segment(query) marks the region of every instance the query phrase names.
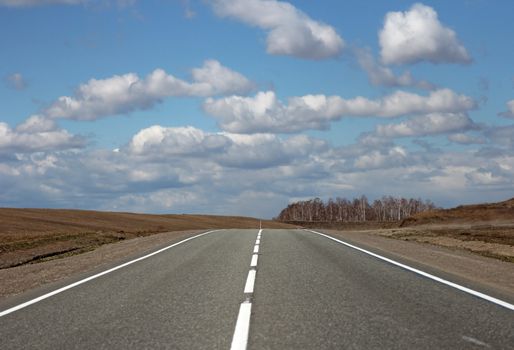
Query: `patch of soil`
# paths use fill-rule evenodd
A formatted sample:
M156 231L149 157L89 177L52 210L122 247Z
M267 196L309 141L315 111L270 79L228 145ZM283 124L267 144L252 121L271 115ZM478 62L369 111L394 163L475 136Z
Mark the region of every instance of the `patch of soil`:
M496 226L492 225L458 225L454 224L449 226L437 225L425 225L417 227L400 228L389 230L379 230L375 234L406 241L412 241L448 247L455 249L466 250L478 254L510 262L514 262L514 225L510 226L504 224Z
M412 216L402 221L400 226L405 227L432 224L460 224L481 223L486 224L491 223L514 222L514 198L502 202L459 206L451 209L439 209L421 213Z
M69 256L63 255L64 259L54 259L48 260L42 259L36 264L25 264L10 268L0 269L0 301L7 298L35 288L41 287L88 271L103 270L110 268L115 263L136 255L142 255L161 246L174 243L200 232L201 231L181 231L179 232L166 232L122 241L111 244L105 244L92 250L79 254Z
M82 253L93 250L105 244L163 232L191 230L203 230L221 228L259 228L259 219L233 216L191 215L157 215L76 210L44 209L24 209L0 208L0 269L49 260ZM267 228L287 228L293 226L273 221L263 220L262 225Z

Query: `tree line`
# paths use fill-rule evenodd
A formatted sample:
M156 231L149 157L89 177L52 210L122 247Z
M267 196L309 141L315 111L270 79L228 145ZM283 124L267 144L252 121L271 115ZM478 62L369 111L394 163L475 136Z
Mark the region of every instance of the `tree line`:
M414 199L415 198L408 199L399 197L385 196L370 203L364 195L359 198L349 199L337 197L335 200L331 198L325 202L318 198L292 203L282 210L276 219L280 221L326 222L365 222L369 221L382 222L400 221L412 215L437 208L430 200Z

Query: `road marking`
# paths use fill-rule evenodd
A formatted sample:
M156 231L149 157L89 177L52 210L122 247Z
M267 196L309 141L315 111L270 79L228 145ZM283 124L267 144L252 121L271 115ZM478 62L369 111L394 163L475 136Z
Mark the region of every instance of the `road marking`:
M259 229L258 234L258 235L262 235L261 234L263 230L264 229Z
M259 229L255 246L254 247L253 254L251 259L250 268L245 285L243 293L245 294L246 300L241 304L231 345L231 350L246 350L248 341L252 305L251 298L254 291L256 276L256 270L258 259L258 255L260 240L262 229Z
M250 322L251 310L252 304L249 302L243 302L240 306L239 312L233 337L231 345L231 350L245 350L247 346L249 330Z
M256 271L255 269L251 269L248 274L246 282L244 289L244 293L246 294L250 294L253 293L254 289L255 280L256 276Z
M252 255L251 263L250 266L252 267L256 267L257 265L258 260L258 256L259 255L256 254Z
M322 236L359 251L399 267L410 271L425 277L472 295L485 300L514 311L514 305L509 303L485 294L460 285L455 283L436 276L417 269L385 257L364 249L340 240L325 234L316 231L310 230L305 230Z
M490 348L491 346L488 344L477 339L467 336L462 336L462 339L466 341L474 344L477 345L484 347Z
M8 309L0 312L0 317L1 317L41 301L55 295L60 293L102 276L110 273L127 266L140 261L148 258L155 255L186 242L200 237L220 230L212 230L183 240L168 246L146 255L122 264L115 267L99 273L76 282L43 295Z

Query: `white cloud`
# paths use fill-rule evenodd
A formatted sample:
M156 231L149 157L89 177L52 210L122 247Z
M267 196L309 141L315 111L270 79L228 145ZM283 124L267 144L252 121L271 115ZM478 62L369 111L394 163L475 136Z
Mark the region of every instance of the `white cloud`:
M140 130L132 139L128 146L129 150L132 154L150 156L154 154L161 157L166 157L172 155L192 155L197 154L204 155L211 152L217 151L227 146L230 141L225 136L214 134L205 134L202 130L191 127L183 127L169 128L155 125L150 127Z
M403 91L399 91L376 100L372 100L362 97L358 97L351 99L344 99L338 96L312 95L289 98L287 105L278 100L274 92L270 91L257 93L254 97L231 96L218 99L209 98L204 103L203 108L209 114L215 117L223 130L236 133L247 133L268 132L289 133L309 129L328 129L331 122L348 116L359 117L396 117L413 114L444 113L455 113L462 112L475 108L476 104L472 98L464 95L459 95L448 89L441 89L431 92L427 97Z
M507 111L505 111L498 114L506 118L514 118L514 99L507 102Z
M168 74L163 69L156 69L143 79L134 73L130 73L101 80L93 79L86 83L79 86L74 96L61 96L43 112L48 118L62 118L80 120L94 120L106 116L127 113L137 110L142 110L150 108L164 98L174 96L208 96L237 93L246 93L255 86L244 76L225 67L215 60L207 60L202 67L192 70L193 82L187 82Z
M74 135L63 129L59 129L54 122L36 115L32 116L23 123L17 126L14 130L10 128L8 124L0 122L0 153L8 154L15 152L26 153L75 148L81 148L85 146L85 140L81 137Z
M316 21L312 19L289 3L275 0L213 0L211 3L216 14L222 17L229 17L268 31L267 42L267 53L275 55L287 55L310 59L324 59L339 56L344 46L344 42L332 26Z
M480 168L469 172L465 175L470 183L477 186L488 186L501 185L507 182L511 182L503 176L496 174L492 171L487 169Z
M434 84L424 80L416 80L409 71L404 72L398 76L394 73L392 69L382 65L377 62L376 61L371 53L368 49L356 49L354 52L358 63L365 72L367 73L369 81L376 86L401 87L411 86L423 89L431 90L435 88Z
M22 90L26 88L28 84L27 83L25 79L22 75L21 73L14 73L5 77L5 82L7 85L9 87L16 90Z
M0 196L0 201L6 206L19 206L68 207L155 212L190 212L251 215L269 217L276 215L293 198L331 197L340 196L350 197L365 194L371 199L385 194L430 198L440 205L452 205L464 201L468 202L503 199L507 189L514 187L514 157L511 152L483 153L472 151L410 150L393 142L363 142L341 147L332 147L324 141L304 136L284 137L268 134L244 135L208 132L191 127L175 128L158 126L140 130L131 141L116 152L105 150L80 150L21 154L0 158L0 182L3 186ZM44 130L49 127L35 118L19 129ZM211 136L223 141L212 147L207 141Z
M379 34L382 61L386 64L399 64L414 63L422 61L428 61L434 63L460 63L465 64L471 62L471 58L466 49L459 41L455 32L451 29L441 24L438 18L437 12L432 8L423 4L417 3L412 6L409 11L403 12L390 12L386 14L384 26Z
M375 132L377 136L382 137L390 138L405 137L424 136L466 131L477 128L477 125L471 120L467 114L463 113L435 113L414 117L402 122L394 124L378 125Z
M463 133L456 133L448 136L448 140L452 142L461 144L465 145L478 144L484 144L486 141L483 137L475 136Z
M303 135L293 137L283 140L272 134L255 134L251 135L224 133L207 133L199 129L190 126L186 127L165 127L157 125L140 130L132 139L125 149L131 155L142 156L148 159L167 159L178 156L182 157L203 158L207 157L223 166L242 168L267 167L288 162L297 157L304 157L314 150L321 150L326 148L326 143L320 140L316 140Z
M484 133L491 141L495 143L503 146L514 147L514 125L509 125L505 126L502 126L491 128Z
M374 150L366 154L359 156L354 162L354 166L359 169L375 169L387 167L401 166L407 158L407 152L404 148L397 146L394 147L384 152L379 150Z
M217 60L207 60L201 68L193 68L192 73L193 83L191 88L192 94L197 94L201 96L206 96L224 94L240 94L248 92L254 88L254 84L241 74L221 65Z

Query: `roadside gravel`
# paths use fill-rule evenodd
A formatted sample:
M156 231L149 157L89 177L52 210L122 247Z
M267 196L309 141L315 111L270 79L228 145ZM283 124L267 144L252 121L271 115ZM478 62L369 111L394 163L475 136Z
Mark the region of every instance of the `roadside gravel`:
M482 256L467 251L412 241L406 241L385 237L374 231L351 231L317 230L348 242L400 261L441 277L466 285L477 285L481 287L480 291L492 294L509 302L514 302L514 264L496 259Z
M110 266L115 262L125 260L130 257L140 255L148 251L154 250L160 246L171 244L204 231L179 231L175 232L166 232L143 237L139 237L119 242L104 245L92 251L81 254L34 264L28 264L0 270L0 300L33 289L82 273Z

